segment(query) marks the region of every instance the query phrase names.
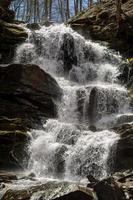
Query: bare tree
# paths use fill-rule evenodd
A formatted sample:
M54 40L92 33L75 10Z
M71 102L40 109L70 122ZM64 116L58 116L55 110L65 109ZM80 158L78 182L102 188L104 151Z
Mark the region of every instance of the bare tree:
M119 26L122 20L122 8L121 10L122 1L120 0L116 0L116 18L118 26Z

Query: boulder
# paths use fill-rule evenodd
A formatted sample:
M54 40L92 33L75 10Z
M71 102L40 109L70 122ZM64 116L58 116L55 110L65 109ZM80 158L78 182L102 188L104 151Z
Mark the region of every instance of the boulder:
M73 65L77 65L77 59L75 50L74 39L69 33L67 33L63 35L63 40L62 45L59 52L60 52L59 58L58 59L62 61L63 61L64 71L67 75L68 73L72 68Z
M80 200L93 200L93 190L85 187L82 187L78 185L72 183L66 182L48 182L48 183L40 185L32 186L25 189L10 189L6 191L1 200L9 200L7 199L17 200L21 199L22 200L30 200L32 196L32 198L42 200L40 199L58 200L71 200L75 199Z
M128 61L128 60L120 64L119 68L120 74L118 75L118 79L119 79L121 84L125 84L129 89L132 85L133 83L133 61Z
M15 17L15 12L11 10L7 9L4 8L0 6L0 19L5 21L8 22L13 22L13 21Z
M36 23L30 23L29 25L28 23L26 27L31 30L34 31L35 30L39 30L41 28L40 24Z
M56 103L61 99L62 92L56 81L52 77L37 66L35 65L29 65L14 64L4 67L0 67L0 121L0 168L19 168L23 169L23 160L26 164L28 157L26 149L27 147L27 143L30 138L27 132L30 128L38 128L45 119L56 116Z
M133 186L132 188L133 184L133 170L126 170L128 171L116 172L113 176L115 180L121 187L125 194L126 200L131 199L133 199Z
M36 65L31 65L13 64L8 66L0 68L0 101L1 105L0 110L0 115L6 117L10 119L15 118L20 118L25 127L34 127L35 129L35 124L41 123L41 118L52 118L56 116L56 103L61 99L62 91L55 80L47 73L41 69Z
M4 182L5 183L9 183L13 180L17 180L17 177L15 173L11 172L4 171L0 171L0 183Z
M11 61L13 58L15 49L17 45L18 44L24 41L25 41L28 36L28 35L25 30L21 26L14 24L8 23L0 19L0 63L4 63L5 64L11 62Z
M26 129L21 123L21 119L15 119L1 118L0 121L0 169L20 169L22 170L24 165L23 165L26 160L27 162L28 157L27 152L27 144L30 138L29 134L28 134ZM1 178L1 173L0 176Z
M125 200L125 196L123 191L119 186L116 181L112 178L108 178L98 182L94 187L94 191L96 192L98 199L99 200Z
M116 161L115 159L116 167L116 171L123 170L132 169L133 167L133 124L131 123L127 124L124 124L119 127L115 128L115 130L119 135L120 133L120 139L117 144L116 155Z

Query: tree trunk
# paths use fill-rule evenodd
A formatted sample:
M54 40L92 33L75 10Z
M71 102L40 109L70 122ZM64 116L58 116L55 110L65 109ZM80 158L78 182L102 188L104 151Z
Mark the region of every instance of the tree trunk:
M67 0L66 3L66 19L67 21L70 17L70 13L69 0Z
M93 4L93 0L89 0L89 5L91 8Z
M119 26L122 20L122 15L121 17L122 12L121 8L122 2L121 0L116 0L116 18L118 26Z

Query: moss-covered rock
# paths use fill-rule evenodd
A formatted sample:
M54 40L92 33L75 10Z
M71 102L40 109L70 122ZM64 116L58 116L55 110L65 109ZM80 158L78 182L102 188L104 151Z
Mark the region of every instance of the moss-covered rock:
M98 4L93 4L95 5L82 12L78 15L69 20L68 23L77 31L83 34L86 38L90 38L90 37L95 40L99 40L108 42L110 47L115 49L127 56L133 56L133 26L133 1L129 0L123 1L122 8L123 13L122 14L122 19L123 19L120 25L121 26L118 26L116 18L116 8L115 1L113 0L107 1L109 0L103 0L102 3Z

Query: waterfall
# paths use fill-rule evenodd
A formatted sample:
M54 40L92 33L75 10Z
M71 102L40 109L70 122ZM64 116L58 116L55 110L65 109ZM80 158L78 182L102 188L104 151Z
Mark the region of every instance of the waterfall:
M26 42L19 46L16 51L15 62L22 63L33 63L38 65L53 76L63 90L63 94L62 101L57 105L58 111L58 115L57 119L48 119L43 130L32 130L32 140L29 146L30 158L29 165L29 169L36 174L37 177L56 178L75 180L79 180L90 174L99 179L106 177L111 174L111 167L113 164L113 157L115 153L115 149L119 136L113 131L108 130L115 125L116 119L130 110L129 106L129 102L126 89L118 83L117 79L118 71L118 66L121 61L121 57L100 44L92 42L91 40L85 40L82 36L75 32L70 28L63 25L53 25L49 27L43 27L39 30L33 31L29 31L29 37Z

